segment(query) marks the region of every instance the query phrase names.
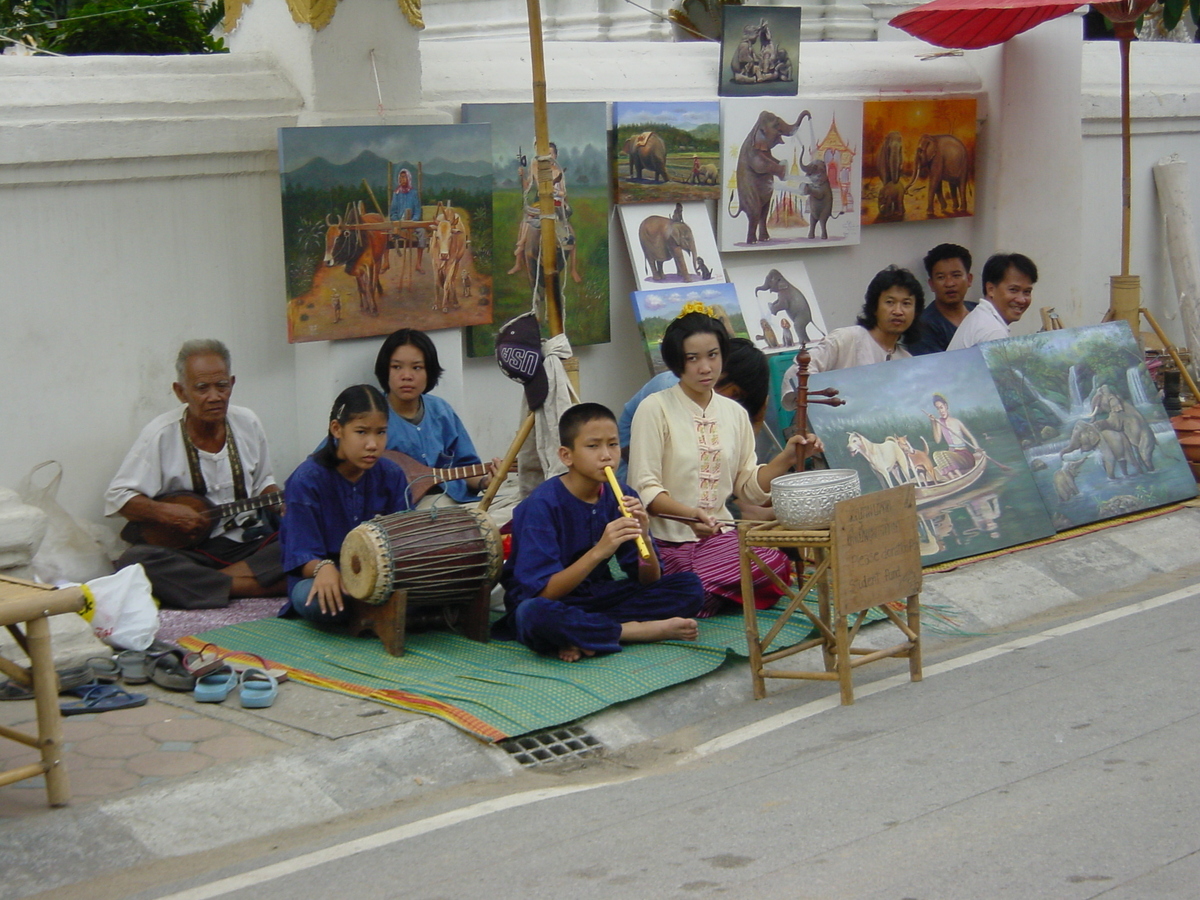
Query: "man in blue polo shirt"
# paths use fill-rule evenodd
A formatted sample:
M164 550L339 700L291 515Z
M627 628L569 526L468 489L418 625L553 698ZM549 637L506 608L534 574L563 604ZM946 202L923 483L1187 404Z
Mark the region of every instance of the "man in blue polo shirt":
M930 250L923 260L928 277L928 284L934 295L934 302L928 305L920 317L921 337L915 345L907 349L914 355L923 355L946 350L958 327L978 302L967 300L973 282L971 253L958 244L942 243Z

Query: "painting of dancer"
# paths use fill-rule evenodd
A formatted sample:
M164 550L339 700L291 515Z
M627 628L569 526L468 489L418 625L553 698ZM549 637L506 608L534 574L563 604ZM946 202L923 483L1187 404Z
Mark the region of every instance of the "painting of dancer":
M1049 331L980 345L1011 422L1056 528L1060 530L1195 497L1196 484L1127 322L1121 321L1102 325Z
M291 128L280 129L280 159L289 341L296 342L384 335L404 326L431 330L492 322L492 207L491 140L487 125L380 125Z
M722 183L725 194L718 206L718 233L722 251L793 249L858 244L860 237L862 102L848 100L778 99L727 99L722 101Z
M810 389L837 388L846 404L840 407L809 405L811 427L823 440L830 467L858 470L863 494L910 482L916 490L922 560L927 565L984 553L1049 536L1055 531L979 348L837 370L810 377ZM789 372L781 389L782 407L789 413L795 410L795 375Z
M799 6L746 6L725 4L723 9L721 52L721 67L718 88L718 95L736 97L761 96L793 96L797 95L802 11Z
M608 114L605 103L550 103L547 109L557 245L556 265L564 310L564 330L573 345L604 343L610 340L608 238L609 189ZM492 140L489 156L494 171L495 327L468 328L466 345L469 357L492 355L499 325L533 308L545 324L545 288L539 263L542 249L533 104L463 104L463 122L490 124Z
M861 219L863 225L974 215L975 196L976 102L974 98L867 101L863 107L863 146Z
M698 200L718 200L721 194L720 175L720 108L717 102L621 102L613 103L615 130L613 164L617 203L664 202L684 202Z

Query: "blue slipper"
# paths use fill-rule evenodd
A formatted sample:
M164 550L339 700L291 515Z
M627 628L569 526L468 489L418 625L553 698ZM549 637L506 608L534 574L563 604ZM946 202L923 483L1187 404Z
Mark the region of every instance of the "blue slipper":
M240 679L240 699L242 708L267 708L273 704L277 696L278 691L277 680L267 672L261 669L252 667L242 671Z
M61 715L66 716L94 713L139 707L145 705L148 699L145 695L133 694L113 685L98 685L81 691L81 700L60 705Z
M197 679L193 693L194 699L198 702L209 702L218 703L224 701L228 695L239 683L238 675L227 665L217 671L203 676Z

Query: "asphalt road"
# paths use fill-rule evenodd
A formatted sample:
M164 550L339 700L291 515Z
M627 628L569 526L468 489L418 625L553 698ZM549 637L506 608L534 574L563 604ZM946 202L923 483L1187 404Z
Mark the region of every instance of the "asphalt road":
M843 709L833 699L796 705L686 749L640 753L571 771L472 786L421 805L395 807L369 820L340 821L237 852L221 851L129 872L102 886L76 885L53 896L255 900L339 897L438 900L568 897L573 898L916 898L1194 898L1200 895L1200 687L1200 586L1097 613L1045 621L1024 631L965 643L926 664L926 681L910 685L903 664L858 670L859 702Z

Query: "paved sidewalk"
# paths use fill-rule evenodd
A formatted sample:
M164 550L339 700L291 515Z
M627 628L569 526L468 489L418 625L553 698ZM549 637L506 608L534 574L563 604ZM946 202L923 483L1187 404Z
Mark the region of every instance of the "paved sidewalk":
M188 694L171 693L151 684L128 687L152 698L144 708L66 718L67 763L73 798L70 808L48 810L40 778L0 788L0 900L24 896L116 868L199 851L381 805L467 781L518 775L522 768L502 749L483 743L441 721L289 681L281 685L278 702L267 710L242 710L234 693L222 704L196 704ZM958 637L925 629L926 646L930 649L967 634L1001 631L1010 624L1075 604L1118 601L1120 592L1171 588L1200 579L1200 507L1185 510L981 562L926 579L922 602L958 627ZM836 683L769 681L769 701L754 704L744 662L732 662L708 676L595 714L579 723L612 753L701 722L724 710L737 720L778 711L778 704L837 692ZM0 702L0 724L19 726L33 722L33 701ZM0 740L0 767L37 758L31 749ZM894 643L895 631L873 625L881 644ZM871 672L859 670L858 680L871 680ZM937 614L925 618L935 628Z

